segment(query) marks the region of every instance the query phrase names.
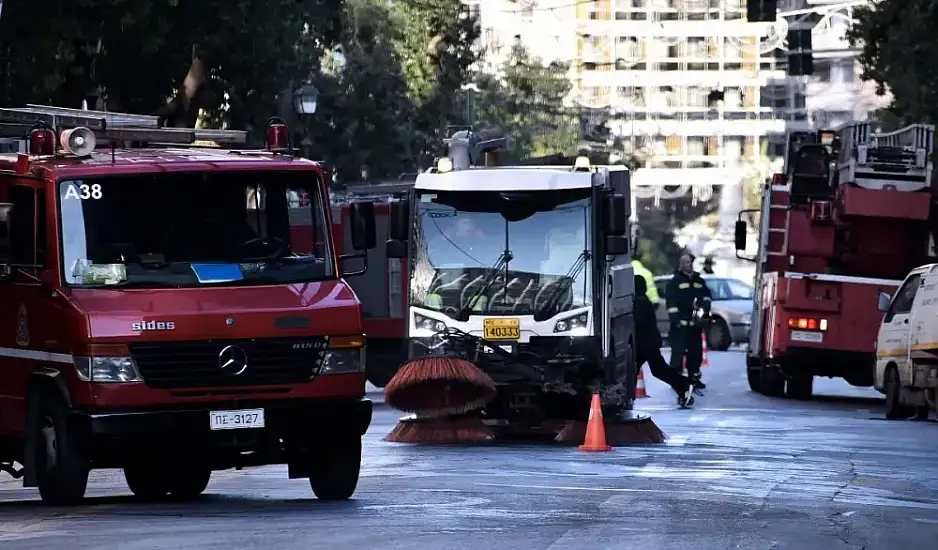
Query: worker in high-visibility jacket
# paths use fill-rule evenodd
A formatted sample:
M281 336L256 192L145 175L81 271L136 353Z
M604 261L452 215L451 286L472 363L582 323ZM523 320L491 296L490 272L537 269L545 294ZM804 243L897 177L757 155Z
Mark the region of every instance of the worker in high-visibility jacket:
M652 304L656 304L660 298L654 281L654 274L641 263L641 255L636 251L633 257L632 264L634 275L642 277L645 281L647 289L646 295Z

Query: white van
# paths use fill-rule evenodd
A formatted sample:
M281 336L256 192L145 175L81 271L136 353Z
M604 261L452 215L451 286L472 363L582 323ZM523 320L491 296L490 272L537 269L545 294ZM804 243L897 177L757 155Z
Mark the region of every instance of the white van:
M927 419L931 410L938 412L938 319L938 264L929 264L915 269L908 274L893 298L884 292L879 295L879 310L885 313L878 334L876 344L876 363L874 373L874 387L886 396L885 413L887 419L906 419L914 415L920 419Z

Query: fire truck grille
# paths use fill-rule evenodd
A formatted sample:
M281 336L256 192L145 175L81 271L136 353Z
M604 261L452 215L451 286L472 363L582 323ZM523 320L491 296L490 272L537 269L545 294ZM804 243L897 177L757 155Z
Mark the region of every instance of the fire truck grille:
M190 341L134 343L129 345L131 355L135 361L146 384L153 388L170 389L291 384L309 381L320 371L327 342L326 337Z

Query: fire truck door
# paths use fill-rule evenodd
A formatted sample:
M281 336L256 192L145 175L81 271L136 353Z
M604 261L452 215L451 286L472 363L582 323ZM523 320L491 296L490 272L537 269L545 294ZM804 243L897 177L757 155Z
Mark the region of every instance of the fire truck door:
M877 339L877 360L876 371L877 377L880 381L887 365L893 364L897 366L901 382L905 385L909 384L911 380L909 361L909 349L912 307L921 282L921 274L917 273L908 277L896 294L885 314Z
M64 345L59 334L61 314L57 317L53 310L56 306L51 297L52 277L49 235L54 235L47 220L45 191L38 182L11 179L0 184L5 191L4 201L14 204L9 230L10 242L6 262L10 267L10 273L0 280L0 296L4 304L0 311L0 432L19 434L25 429L25 409L24 402L28 378L31 373L40 369L61 367L61 363L71 363L70 358L61 352Z

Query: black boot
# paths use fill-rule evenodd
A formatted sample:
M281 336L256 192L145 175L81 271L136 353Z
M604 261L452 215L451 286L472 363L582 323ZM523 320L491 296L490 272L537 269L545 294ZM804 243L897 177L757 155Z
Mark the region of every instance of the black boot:
M706 386L701 379L701 375L699 372L694 374L691 378L693 384L695 389L699 389L701 390L706 389Z

